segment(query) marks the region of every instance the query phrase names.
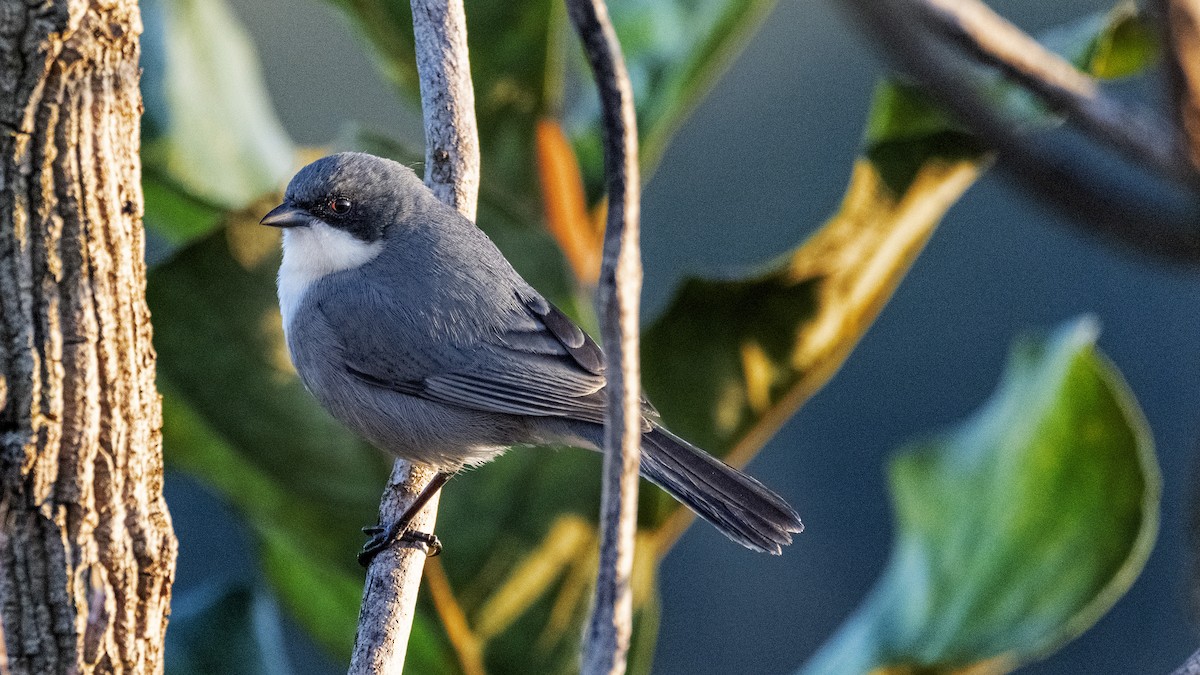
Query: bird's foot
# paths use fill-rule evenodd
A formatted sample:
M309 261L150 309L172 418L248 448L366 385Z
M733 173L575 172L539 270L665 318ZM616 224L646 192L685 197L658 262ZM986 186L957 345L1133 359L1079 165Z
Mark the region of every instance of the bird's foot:
M409 530L409 520L400 520L385 528L381 525L366 526L362 528L363 533L371 537L364 545L357 557L359 564L364 568L369 567L374 558L397 542L407 542L424 544L427 557L433 557L439 555L442 550L442 544L435 534Z
M426 557L435 557L441 554L443 548L439 539L435 534L416 531L408 530L400 537L400 541L404 541L423 544L425 545L426 553Z

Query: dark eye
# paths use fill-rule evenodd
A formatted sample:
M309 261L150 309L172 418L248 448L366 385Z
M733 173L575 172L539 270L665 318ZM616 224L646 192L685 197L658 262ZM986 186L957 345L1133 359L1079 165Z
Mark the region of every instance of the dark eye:
M330 200L328 207L335 215L345 215L351 210L352 204L350 200L344 197L338 197Z

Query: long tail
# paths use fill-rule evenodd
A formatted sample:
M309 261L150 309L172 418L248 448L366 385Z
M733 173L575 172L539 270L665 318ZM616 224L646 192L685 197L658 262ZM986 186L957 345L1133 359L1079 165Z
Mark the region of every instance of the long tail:
M659 486L733 540L752 550L780 555L782 546L792 543L792 534L804 530L798 514L780 497L755 479L733 468L665 430L656 427L643 435L641 472L644 477Z

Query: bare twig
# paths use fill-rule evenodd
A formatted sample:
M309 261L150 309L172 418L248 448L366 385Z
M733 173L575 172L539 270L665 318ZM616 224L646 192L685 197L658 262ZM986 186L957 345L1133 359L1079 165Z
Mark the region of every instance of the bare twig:
M1171 83L1173 110L1177 126L1187 147L1188 157L1194 167L1200 167L1200 0L1159 0L1164 9L1164 30L1170 50L1171 58L1166 59L1168 76Z
M1200 675L1200 649L1191 655L1179 668L1172 672L1172 675Z
M920 81L935 100L1000 152L1000 162L1017 181L1073 216L1069 222L1103 238L1137 251L1177 261L1200 260L1200 229L1196 225L1200 205L1194 188L1175 187L1175 183L1151 180L1150 174L1139 174L1139 165L1127 165L1115 171L1111 157L1097 157L1094 148L1083 148L1071 137L1028 134L1019 121L1008 118L972 84L978 77L955 49L962 45L945 41L946 35L930 32L926 18L929 6L922 0L844 0L866 27L910 75ZM1007 73L1021 69L1014 65L1003 69Z
M566 0L568 11L579 35L598 87L603 122L606 181L609 204L599 288L601 334L607 355L606 420L600 526L600 560L594 604L585 635L582 671L585 675L623 674L632 630L632 602L630 584L635 542L638 474L640 460L641 420L638 305L642 278L639 244L640 187L636 122L632 91L621 50L603 0Z
M1198 178L1171 130L1147 110L1131 107L1103 94L1094 78L1082 72L977 0L920 0L908 3L915 11L913 17L924 22L930 31L957 46L984 65L995 68L1011 80L1040 98L1053 109L1065 115L1082 129L1124 153L1132 159L1186 182L1195 182Z
M426 182L440 198L474 221L479 185L479 149L466 40L466 24L462 0L412 0L417 63L424 115L427 151ZM377 556L369 566L350 673L400 673L403 667L426 553L422 546L395 547ZM408 509L436 472L397 460L380 506L380 523L391 523ZM438 498L436 494L410 526L420 532L431 532L435 521Z

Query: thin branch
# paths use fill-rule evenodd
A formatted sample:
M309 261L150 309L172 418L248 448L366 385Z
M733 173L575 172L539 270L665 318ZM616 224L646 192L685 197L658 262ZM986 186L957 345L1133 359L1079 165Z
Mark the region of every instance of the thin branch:
M1029 134L1018 120L1010 119L973 85L978 76L955 48L962 49L959 43L948 44L944 36L929 31L929 5L921 0L844 0L863 24L907 72L923 84L930 96L990 145L1000 150L999 162L1017 181L1071 216L1070 223L1102 238L1133 250L1174 261L1194 262L1200 258L1200 229L1196 226L1200 205L1195 189L1176 187L1175 183L1156 180L1138 164L1127 164L1114 168L1111 156L1098 157L1095 147L1080 148L1077 140L1062 134ZM1022 70L1015 65L1005 66L1005 73Z
M638 307L642 278L639 244L640 189L636 121L632 92L621 49L602 0L566 0L568 12L581 40L599 91L603 125L606 183L609 204L599 288L601 334L607 355L606 414L602 494L600 514L600 560L594 604L585 635L582 671L585 675L624 674L632 629L632 601L630 585L634 550L642 417L640 395L639 330Z
M1187 145L1188 157L1194 167L1200 167L1200 0L1159 0L1164 9L1164 27L1171 58L1166 59L1166 68L1171 86L1172 111L1182 139Z
M466 39L466 24L462 0L412 0L416 53L424 117L427 149L426 182L440 198L474 221L479 185L479 148ZM424 546L395 547L376 556L369 567L350 674L402 672L426 555ZM397 460L380 506L380 523L389 524L405 512L437 472ZM439 498L435 495L410 526L420 532L432 532Z
M375 557L368 569L355 644L348 672L352 675L367 675L379 673L400 673L403 667L426 555L425 547L419 545L407 546L395 545ZM380 522L386 525L401 517L436 472L397 460L380 504ZM431 532L435 523L438 495L434 495L428 504L409 525L416 531Z
M417 64L419 74L426 142L426 183L442 201L454 207L471 221L475 220L480 181L480 155L474 98L467 47L466 21L462 0L411 0Z
M1050 50L977 0L920 0L909 4L915 9L914 18L925 23L930 31L957 46L984 65L995 68L1010 80L1040 98L1051 108L1065 115L1085 131L1122 152L1132 159L1188 183L1195 184L1197 176L1171 129L1146 110L1129 106L1103 94L1096 80Z

